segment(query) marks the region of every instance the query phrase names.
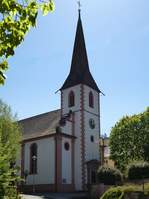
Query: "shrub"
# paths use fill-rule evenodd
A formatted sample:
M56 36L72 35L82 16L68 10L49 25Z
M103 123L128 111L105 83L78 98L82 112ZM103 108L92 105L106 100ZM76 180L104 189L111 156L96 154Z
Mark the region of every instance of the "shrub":
M108 190L104 193L100 199L124 199L124 192L121 188L117 187L118 188L112 188Z
M122 175L120 171L118 169L107 167L102 166L102 168L101 166L98 170L97 176L98 174L98 179L100 183L104 183L106 185L112 185L121 184L122 182Z
M6 186L8 187L4 189L2 186L2 190L0 186L0 199L21 199L21 195L20 197L17 191L17 188L14 186Z
M148 198L141 195L144 193L142 191L142 187L139 186L141 185L126 185L124 186L113 187L107 190L102 196L102 197L99 198L102 199L118 199L131 198L135 198L133 194L133 193L136 194L136 193L138 194L138 198L140 199L141 198ZM146 192L143 194L146 195L148 196L149 192L147 191L149 190L148 187L149 184L146 184L145 189L146 187ZM130 195L129 196L129 197L126 196Z
M149 163L145 162L136 162L138 163L133 163L128 166L127 175L128 175L128 179L131 180L136 180L140 179L149 178Z

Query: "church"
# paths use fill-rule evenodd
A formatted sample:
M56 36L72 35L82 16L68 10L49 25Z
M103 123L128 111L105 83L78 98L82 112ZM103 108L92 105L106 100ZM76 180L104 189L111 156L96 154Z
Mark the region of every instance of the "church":
M57 110L45 113L18 121L20 126L21 126L23 137L21 148L21 158L20 162L21 172L21 176L26 178L23 186L24 191L49 192L62 192L85 191L88 185L96 183L96 173L100 163L99 139L100 133L100 94L101 92L96 83L90 71L89 67L87 54L81 18L79 9L79 14L73 51L70 71L68 76L60 88L61 96L61 108Z

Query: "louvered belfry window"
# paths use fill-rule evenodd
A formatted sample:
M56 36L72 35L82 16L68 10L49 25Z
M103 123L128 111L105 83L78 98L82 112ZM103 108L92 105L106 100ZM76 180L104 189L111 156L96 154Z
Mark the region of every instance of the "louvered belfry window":
M92 92L90 90L89 97L89 107L94 108L94 97Z
M70 91L68 98L68 106L71 107L75 105L75 96L73 91Z

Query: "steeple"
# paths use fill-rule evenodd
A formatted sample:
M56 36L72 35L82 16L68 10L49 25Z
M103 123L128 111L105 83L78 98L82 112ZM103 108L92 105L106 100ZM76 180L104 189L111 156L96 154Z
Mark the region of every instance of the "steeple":
M99 92L101 92L100 91L97 85L90 72L89 67L87 53L86 49L84 36L82 24L80 13L80 7L79 9L79 15L78 20L76 33L74 46L73 51L71 66L70 72L68 76L60 90L61 90L80 84L84 84L90 87Z

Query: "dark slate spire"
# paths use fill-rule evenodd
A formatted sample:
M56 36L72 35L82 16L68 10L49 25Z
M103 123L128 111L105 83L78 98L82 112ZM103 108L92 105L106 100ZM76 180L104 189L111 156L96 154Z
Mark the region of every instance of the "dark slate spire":
M90 72L89 67L87 55L85 43L83 31L81 19L80 12L80 8L79 11L79 15L78 20L76 33L74 46L72 58L71 67L70 72L68 76L60 90L62 90L79 84L83 84L87 85L92 88L99 92L101 92L100 91L97 85Z

